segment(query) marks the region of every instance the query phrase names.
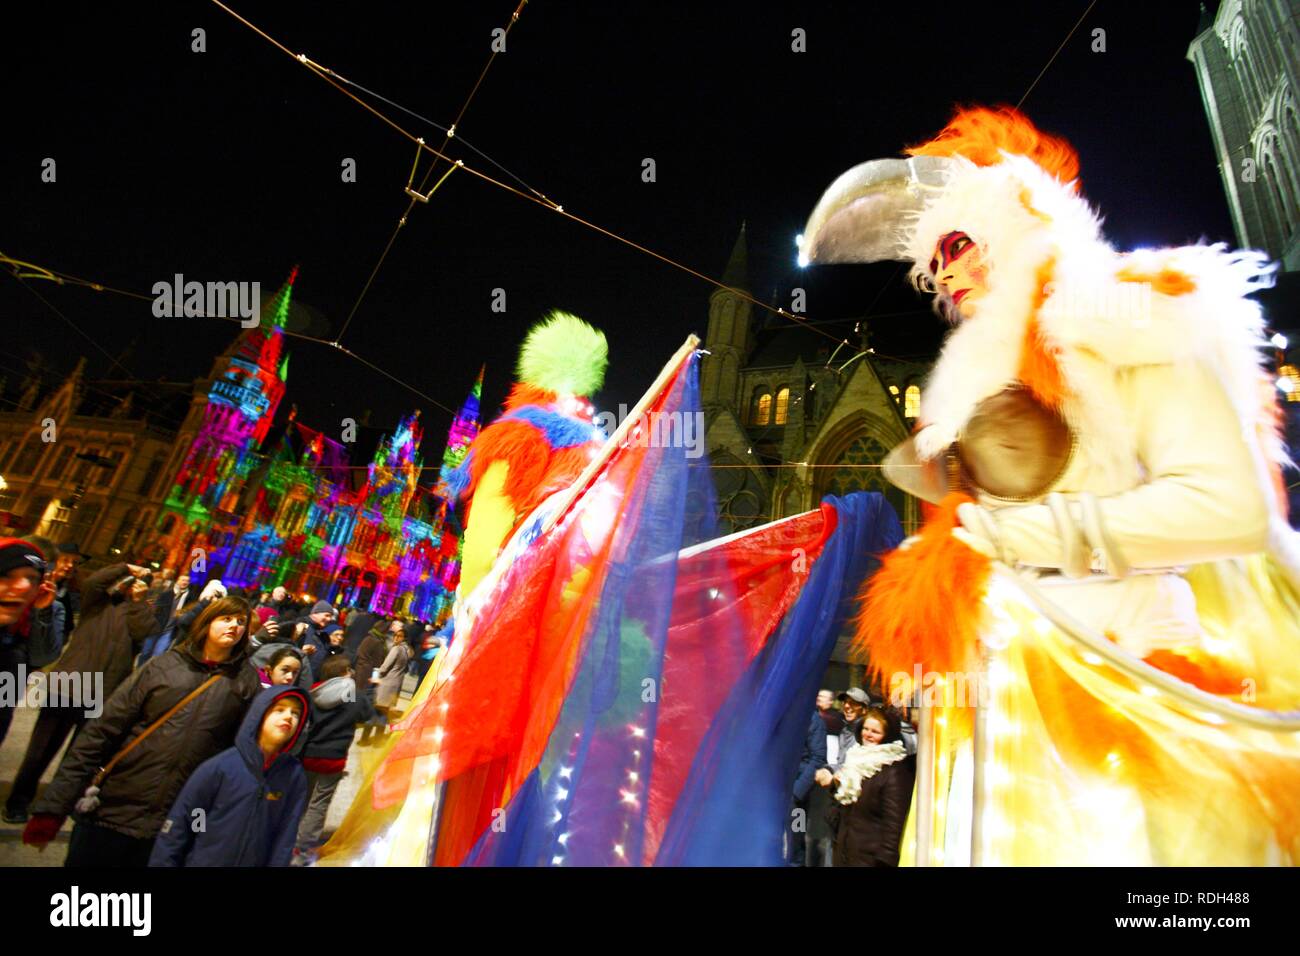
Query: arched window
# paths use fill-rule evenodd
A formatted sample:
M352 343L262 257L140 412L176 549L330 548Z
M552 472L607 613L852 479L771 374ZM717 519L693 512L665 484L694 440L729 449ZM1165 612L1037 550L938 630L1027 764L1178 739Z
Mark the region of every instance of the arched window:
M1229 48L1233 66L1238 75L1244 98L1251 112L1256 114L1262 105L1263 91L1259 74L1256 68L1254 53L1247 40L1244 20L1238 18L1233 27L1230 36Z
M909 385L905 391L904 414L905 418L910 419L914 419L919 416L920 406L920 399L921 395L919 387L915 385Z
M900 391L897 385L889 385L888 389L896 404L900 404Z
M1295 221L1293 196L1291 196L1290 185L1286 180L1275 159L1276 135L1269 135L1262 144L1260 152L1260 163L1261 171L1271 190L1269 198L1275 213L1276 222L1280 231L1278 238L1279 248L1293 229Z
M776 395L774 420L774 424L779 425L783 425L787 423L790 392L789 386L783 386L778 391Z
M759 389L755 393L751 407L751 414L750 423L754 425L768 425L771 417L772 394L764 389Z

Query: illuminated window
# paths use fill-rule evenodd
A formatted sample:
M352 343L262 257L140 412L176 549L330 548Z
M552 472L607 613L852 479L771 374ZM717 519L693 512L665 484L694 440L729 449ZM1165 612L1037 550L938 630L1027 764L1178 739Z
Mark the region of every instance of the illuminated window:
M781 425L787 423L790 390L789 387L783 387L777 392L774 419L774 424Z
M909 385L905 392L904 412L905 418L912 419L916 418L919 414L920 400L920 390L918 386L914 385Z
M900 389L895 385L890 385L888 389L897 405L900 401Z
M1279 368L1279 386L1284 393L1288 402L1300 402L1300 372L1295 365L1284 365Z
M770 420L772 400L772 395L768 392L762 392L756 394L752 407L751 424L760 425L767 425Z

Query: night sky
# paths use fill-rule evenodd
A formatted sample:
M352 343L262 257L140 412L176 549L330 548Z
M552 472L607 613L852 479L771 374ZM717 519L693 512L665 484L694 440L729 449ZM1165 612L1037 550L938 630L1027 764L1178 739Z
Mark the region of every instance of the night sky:
M796 269L794 238L824 188L845 168L932 136L958 103L1017 103L1086 8L1088 3L611 3L532 0L466 111L457 133L510 172L506 174L453 140L450 152L501 181L527 184L584 218L719 280L742 220L749 226L751 292L788 307L791 287L806 288L808 317L835 335L847 332L846 316L912 311L872 321L873 343L882 354L933 357L943 329L889 266ZM296 294L312 335L334 339L409 201L403 194L415 149L400 135L214 4L176 0L129 5L31 4L21 30L7 25L0 42L10 81L0 182L0 251L141 294L178 272L197 280L259 280L270 293L298 263ZM342 342L443 405L458 407L481 363L487 363L486 402L495 408L509 385L515 350L526 328L549 308L565 308L605 329L612 363L600 407L634 402L688 332L705 333L709 284L463 172L456 172L403 227ZM1121 247L1233 238L1188 46L1198 24L1198 4L1099 0L1022 107L1040 127L1069 137L1081 154L1083 191L1105 214L1108 235ZM489 56L491 30L507 24L516 0L420 4L232 1L232 7L286 46L444 126L456 116ZM202 374L238 329L216 319L157 319L147 301L35 281L30 284L140 379L184 381ZM367 409L385 430L411 408L423 408L427 457L438 455L451 416L423 398L323 345L295 342L287 391L305 421L329 432ZM0 276L0 373L16 378L32 350L64 372L85 354L92 377L126 374L9 276ZM393 107L373 101L403 127L441 146L441 133ZM57 183L39 181L44 157L57 161ZM190 52L194 27L206 29L207 53ZM341 182L342 159L356 159L357 183ZM506 314L491 312L492 289L506 289ZM790 51L795 27L807 30L807 53ZM642 159L656 161L657 182L642 182ZM1091 52L1093 29L1105 29L1106 52Z

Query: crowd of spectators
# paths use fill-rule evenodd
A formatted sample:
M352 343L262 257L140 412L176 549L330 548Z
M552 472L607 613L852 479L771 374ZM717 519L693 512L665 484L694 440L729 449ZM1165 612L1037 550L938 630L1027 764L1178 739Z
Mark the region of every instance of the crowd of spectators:
M188 573L161 572L122 561L82 575L77 548L38 539L0 539L0 671L15 683L46 688L15 779L4 801L3 821L23 825L23 843L45 848L72 817L67 866L301 865L312 862L325 834L326 819L353 746L371 746L392 731L407 673L421 678L446 643L429 624L308 599L300 603L283 586L260 592L225 586L214 577L198 586ZM0 706L0 743L13 717L12 702ZM53 780L42 790L38 782L62 751Z

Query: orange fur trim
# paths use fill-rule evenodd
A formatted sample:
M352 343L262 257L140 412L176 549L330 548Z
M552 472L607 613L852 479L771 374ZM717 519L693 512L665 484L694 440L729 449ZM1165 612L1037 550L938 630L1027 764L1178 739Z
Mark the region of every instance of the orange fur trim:
M509 467L504 491L517 515L523 510L532 490L540 484L546 472L551 450L541 431L530 423L520 420L498 420L487 427L477 436L471 446L470 481L463 495L471 499L481 478L491 464L504 459Z
M506 411L511 411L526 405L532 405L549 406L558 400L557 393L524 383L514 383L503 405Z
M1052 278L1055 262L1052 258L1039 267L1037 278L1037 290L1033 305L1034 314L1027 325L1017 377L1043 405L1057 411L1061 411L1068 391L1058 361L1059 349L1044 340L1036 315L1046 298L1046 289Z
M1139 271L1135 266L1129 265L1119 270L1117 274L1118 281L1150 284L1155 291L1168 296L1176 296L1194 292L1196 288L1194 281L1186 274L1166 266L1157 272L1147 271Z
M979 166L996 165L1002 161L1002 152L1026 157L1063 183L1070 183L1077 180L1079 165L1077 152L1065 139L1039 131L1022 113L1013 108L1004 106L995 108L977 107L959 109L946 127L931 141L904 150L910 155L950 156L958 154Z
M471 445L470 480L463 496L469 500L472 513L472 497L483 475L492 463L504 459L509 465L504 492L516 514L516 521L521 520L550 495L572 483L581 473L591 459L591 443L560 449L552 449L539 429L524 420L498 420L483 430Z
M879 569L867 583L862 599L862 612L857 621L853 646L869 655L870 673L888 688L892 675L901 672L910 676L918 662L923 669L954 674L972 672L976 665L976 649L991 561L952 536L951 531L959 525L956 507L972 498L956 492L945 497L920 532L919 539L905 549L897 549L885 556Z

